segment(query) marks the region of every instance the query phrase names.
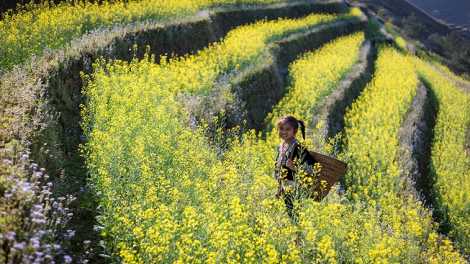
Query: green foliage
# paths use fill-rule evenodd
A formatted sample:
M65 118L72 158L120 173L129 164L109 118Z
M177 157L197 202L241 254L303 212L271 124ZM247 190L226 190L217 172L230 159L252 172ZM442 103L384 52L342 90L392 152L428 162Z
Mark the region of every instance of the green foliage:
M432 62L440 64L442 64L444 59L436 54L428 52L424 49L418 49L417 52L417 56L421 59L425 61Z
M372 38L375 37L380 37L381 35L379 31L380 30L379 27L372 17L369 17L368 19L368 23L369 33Z
M377 12L377 17L384 23L394 23L394 17L390 14L388 10L384 8L380 8Z
M466 43L459 37L454 34L447 34L442 41L442 45L444 50L444 54L449 61L447 62L452 66L450 67L455 69L459 72L470 71L470 46Z
M417 39L426 37L428 35L428 31L426 26L422 23L420 19L419 20L413 12L411 15L402 19L403 29L404 34L410 38Z

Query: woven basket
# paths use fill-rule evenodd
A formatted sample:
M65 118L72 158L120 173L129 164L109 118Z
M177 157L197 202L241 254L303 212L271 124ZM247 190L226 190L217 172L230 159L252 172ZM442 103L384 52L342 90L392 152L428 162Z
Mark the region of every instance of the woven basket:
M328 194L332 187L338 180L347 167L346 163L328 156L316 152L310 151L308 152L319 162L321 166L320 170L317 174L317 180L311 189L312 193L312 198L318 201L320 201ZM322 181L326 181L325 182L322 187Z

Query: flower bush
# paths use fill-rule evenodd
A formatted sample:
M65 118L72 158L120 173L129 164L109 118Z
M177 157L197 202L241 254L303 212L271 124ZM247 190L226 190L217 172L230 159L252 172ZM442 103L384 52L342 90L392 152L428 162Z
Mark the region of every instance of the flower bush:
M465 148L468 126L470 122L470 103L468 94L455 85L453 79L459 79L448 71L437 71L433 65L415 58L414 62L416 69L424 83L433 93L435 97L435 104L438 105L438 110L432 146L431 169L430 177L434 183L435 205L438 212L443 218L448 226L447 228L451 237L455 238L459 246L465 254L470 255L470 226L467 220L469 216L469 203L465 196L470 188L470 183L468 182L470 165L468 152Z
M349 165L346 177L346 186L349 199L356 202L366 203L380 212L382 220L381 232L368 241L373 241L374 249L367 254L361 254L361 258L367 262L377 262L388 261L407 262L411 260L429 261L443 258L438 261L459 261L459 255L449 245L450 241L446 238L439 238L437 231L437 223L433 223L431 213L418 198L404 191L410 187L403 185L408 182L397 163L397 157L400 137L398 132L416 94L419 82L414 66L410 58L400 54L392 48L381 46L379 50L375 76L349 110L345 117L345 139L346 143L345 158ZM447 247L437 246L442 239Z

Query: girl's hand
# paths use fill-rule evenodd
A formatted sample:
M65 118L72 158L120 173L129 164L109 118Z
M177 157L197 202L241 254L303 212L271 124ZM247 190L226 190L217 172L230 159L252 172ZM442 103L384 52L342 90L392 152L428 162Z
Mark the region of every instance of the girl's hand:
M296 168L294 164L292 159L288 159L286 163L286 167L290 169L291 170L296 170Z

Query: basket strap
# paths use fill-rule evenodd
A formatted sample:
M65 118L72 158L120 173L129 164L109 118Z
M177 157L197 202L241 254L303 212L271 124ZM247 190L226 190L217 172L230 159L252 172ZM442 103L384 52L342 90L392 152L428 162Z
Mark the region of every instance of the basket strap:
M291 153L290 153L288 158L292 160L293 160L293 157L294 151L298 143L296 142L295 141L294 146L292 149Z

